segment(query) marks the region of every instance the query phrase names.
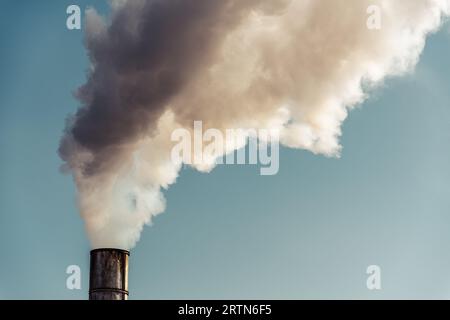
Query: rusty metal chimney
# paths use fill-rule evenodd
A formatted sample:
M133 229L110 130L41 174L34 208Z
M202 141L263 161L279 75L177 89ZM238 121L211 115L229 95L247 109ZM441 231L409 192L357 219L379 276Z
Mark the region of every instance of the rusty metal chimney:
M127 300L129 295L128 288L128 267L129 251L118 249L106 248L92 250L90 253L90 269L89 300Z

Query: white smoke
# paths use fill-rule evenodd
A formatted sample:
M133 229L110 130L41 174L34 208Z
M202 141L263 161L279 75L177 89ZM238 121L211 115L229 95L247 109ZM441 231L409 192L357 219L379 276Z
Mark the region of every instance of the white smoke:
M349 110L365 100L369 91L388 77L412 71L418 61L428 34L437 30L449 14L450 0L255 0L243 1L223 0L220 5L210 5L207 1L173 0L115 0L113 6L112 23L106 22L92 9L87 12L87 44L93 65L90 81L80 90L84 109L72 119L61 145L61 155L73 173L79 191L79 204L93 247L115 247L129 249L138 241L143 226L151 222L152 217L164 211L165 203L161 190L167 188L176 181L180 166L171 161L171 132L180 126L192 131L193 121L200 120L208 128L274 128L281 134L281 143L288 147L304 149L328 156L339 156L341 128ZM381 30L369 30L366 25L369 5L377 5L381 11ZM95 126L93 119L111 130L92 143L82 130ZM142 25L155 17L159 9L166 14L169 21L152 22L162 34L148 34ZM174 89L155 103L151 93L174 85ZM208 161L196 167L200 170L209 171L214 167L215 154L205 157ZM125 114L122 109L108 111L109 105L123 104L123 101L132 101ZM170 81L154 80L153 73L166 75L168 71ZM97 108L100 103L102 117L84 114ZM152 41L162 44L161 55L155 54ZM182 11L183 23L170 21ZM174 53L164 56L165 50L174 49ZM195 50L205 43L203 51ZM183 29L190 29L180 36ZM198 16L203 13L212 17Z

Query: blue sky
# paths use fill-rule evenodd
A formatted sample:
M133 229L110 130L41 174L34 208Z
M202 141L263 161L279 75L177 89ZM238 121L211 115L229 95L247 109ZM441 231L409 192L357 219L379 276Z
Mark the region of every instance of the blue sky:
M430 37L420 62L413 74L389 80L372 94L370 99L351 113L343 128L342 144L344 148L340 159L317 156L305 151L281 149L279 174L272 176L260 176L256 166L220 166L208 175L185 169L176 184L166 192L168 206L166 212L156 218L152 227L146 227L138 244L132 252L130 264L131 299L198 298L450 298L450 147L450 35L447 24L440 32ZM70 177L59 172L60 161L57 150L67 114L74 112L78 105L71 92L84 82L88 62L82 42L82 31L70 31L65 28L65 10L70 1L4 1L0 14L0 151L0 299L87 299L89 245L76 207L74 186ZM369 291L366 287L366 267L372 264L380 265L382 272L382 291ZM82 290L66 290L66 266L78 264L82 270ZM92 1L76 1L83 9ZM97 1L95 7L106 8Z

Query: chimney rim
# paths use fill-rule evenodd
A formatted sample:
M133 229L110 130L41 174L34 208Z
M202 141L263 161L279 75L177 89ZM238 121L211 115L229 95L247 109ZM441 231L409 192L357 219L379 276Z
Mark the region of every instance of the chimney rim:
M97 248L90 251L90 253L91 255L96 253L99 252L112 252L110 251L116 252L120 252L125 254L129 256L130 255L130 251L124 249L112 248Z

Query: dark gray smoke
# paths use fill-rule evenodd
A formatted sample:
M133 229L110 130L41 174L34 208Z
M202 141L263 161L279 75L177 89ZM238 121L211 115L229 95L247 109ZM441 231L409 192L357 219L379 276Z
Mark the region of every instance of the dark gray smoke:
M72 125L68 128L69 134L80 146L91 152L93 157L85 166L85 174L92 175L112 161L111 156L118 152L122 145L143 135L152 134L155 122L160 118L171 98L177 95L200 70L211 65L214 54L223 39L249 11L262 9L273 1L257 0L238 1L234 0L148 0L129 1L114 13L110 26L101 34L94 33L87 36L86 45L94 69L85 85L79 89L77 96L82 105L72 121ZM61 157L67 161L70 157L70 149L63 140L60 150Z

